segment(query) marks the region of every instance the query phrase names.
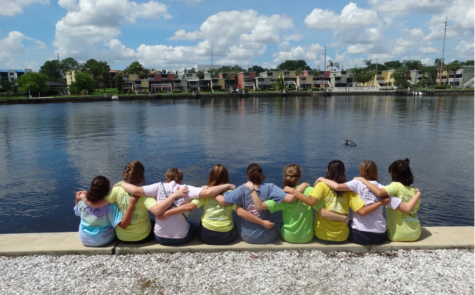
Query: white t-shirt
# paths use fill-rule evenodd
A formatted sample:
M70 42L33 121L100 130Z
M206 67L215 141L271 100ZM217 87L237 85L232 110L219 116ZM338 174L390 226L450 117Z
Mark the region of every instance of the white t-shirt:
M357 230L366 232L383 233L386 231L386 221L383 215L383 207L381 206L371 213L365 216L360 216L357 212L353 212L353 217L352 228ZM365 203L365 206L371 205L381 200L371 192L361 181L357 180L353 180L346 183L351 191L356 192L362 199ZM390 202L388 205L390 208L395 209L400 205L401 199L391 196L390 198ZM369 181L373 184L379 188L385 187L376 181Z
M187 186L189 191L187 197L181 197L176 199L170 208L178 207L182 204L189 203L193 199L198 198L202 188L200 188L184 184L178 184L174 181L167 183L160 182L151 185L143 186L146 196L153 196L159 204L174 192L176 187ZM169 238L180 239L187 236L189 229L189 224L186 219L182 214L178 214L168 217L163 220L156 219L154 230L155 235L164 238ZM162 190L164 186L167 194Z

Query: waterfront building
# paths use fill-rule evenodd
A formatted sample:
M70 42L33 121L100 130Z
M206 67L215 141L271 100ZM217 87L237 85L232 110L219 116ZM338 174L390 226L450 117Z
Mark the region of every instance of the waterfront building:
M284 71L279 73L278 77L280 78L282 77L284 81L285 88L287 89L290 87L288 86L294 85L297 90L298 87L297 82L297 78L296 71L294 70L289 70L291 71L286 70Z
M239 89L245 89L246 87L253 90L256 90L255 80L256 78L256 73L254 72L239 72L238 75L237 84Z
M33 71L30 69L13 69L1 70L0 68L0 80L3 81L7 81L11 82L17 79L21 76L27 73L31 73Z
M222 79L225 79L225 89L232 89L237 88L236 81L236 76L234 72L223 72L218 74L218 77Z
M139 75L137 74L123 74L123 91L126 92L134 93L145 92L149 92L149 80L147 79L140 79Z
M149 87L149 92L154 93L165 90L168 92L170 92L174 89L173 85L175 77L175 74L171 73L150 73L148 74L148 78L150 89Z
M450 85L457 88L468 88L466 87L473 88L474 86L474 66L462 66L459 70L455 71L450 71L444 70L442 74L441 85ZM438 86L439 82L439 78L437 78L436 83Z

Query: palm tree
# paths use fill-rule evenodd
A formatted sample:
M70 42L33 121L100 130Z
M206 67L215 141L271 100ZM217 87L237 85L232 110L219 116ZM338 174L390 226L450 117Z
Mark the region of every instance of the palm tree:
M366 65L368 69L370 67L372 63L371 64L372 60L370 59L366 60L363 60L363 61Z
M454 72L454 76L453 81L454 87L455 85L455 79L456 73L462 66L458 60L455 60L451 62L448 66L452 72L453 70Z
M329 60L329 66L328 64L327 68L331 67L331 70L333 70L333 68L338 68L339 70L339 63L335 62L334 62L331 60Z
M441 84L442 78L441 74L442 74L443 67L443 63L444 63L443 59L436 58L434 63L434 67L435 65L439 71L439 87Z

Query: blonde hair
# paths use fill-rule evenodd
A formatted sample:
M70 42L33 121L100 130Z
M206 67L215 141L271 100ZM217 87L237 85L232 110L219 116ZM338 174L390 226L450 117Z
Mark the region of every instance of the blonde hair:
M143 164L141 162L137 161L133 161L128 164L125 168L123 176L124 180L132 184L136 185L141 183L145 181L144 169L145 169Z
M378 172L376 164L373 161L369 160L364 160L360 165L360 175L363 177L368 180L372 180L377 181L378 179Z
M294 187L298 185L298 182L302 175L301 169L299 165L295 164L289 164L283 169L284 181L283 179L284 186L287 186Z
M178 183L179 182L183 179L183 173L180 169L176 168L170 168L166 173L165 178L166 182L169 182L174 181Z

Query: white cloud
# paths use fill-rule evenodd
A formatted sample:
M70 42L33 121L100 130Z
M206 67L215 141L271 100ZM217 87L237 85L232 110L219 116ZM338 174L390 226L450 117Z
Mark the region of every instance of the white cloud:
M374 25L379 20L377 12L370 10L360 8L359 9L355 3L350 3L344 7L340 15L337 14L333 11L316 8L305 18L304 22L308 28L315 29L340 31L349 28Z
M287 35L283 36L283 39L286 41L299 41L303 38L305 37L299 34L289 34L291 35Z
M0 15L8 16L12 16L23 13L23 8L30 5L38 3L41 4L45 5L49 5L49 0L0 0Z
M289 52L291 49L291 44L289 42L285 41L281 43L280 43L278 47L279 51L284 52Z
M448 24L446 33L446 37L449 38L457 36L466 36L473 37L474 31L474 4L473 0L455 0L449 5L447 5L447 10L440 14L433 15L427 27L432 31L426 37L427 40L433 40L442 39L444 34L444 24L447 16Z
M420 47L419 47L418 51L422 54L430 54L439 52L440 51L436 48L432 46L422 46Z
M32 44L36 54L41 50L45 49L46 45L42 42L27 36L20 32L16 31L11 31L5 39L0 39L0 61L4 61L7 67L14 68L36 68L37 66L35 62L22 62L27 58L26 56L32 51L27 48Z
M203 39L203 34L199 31L191 32L187 32L184 30L180 30L175 32L174 36L173 36L167 39L172 40L184 40L193 41L199 39Z
M286 61L284 60L302 59L306 61L308 65L309 64L317 60L318 56L320 50L316 51L315 48L321 49L321 46L317 44L313 44L310 46L298 46L290 48L290 50L286 51L281 51L278 53L272 55L276 58L272 62L280 63Z
M373 9L385 15L385 17L395 18L396 17L406 16L415 11L424 13L433 14L442 12L447 5L447 1L441 0L368 0L369 4L371 4Z
M113 39L121 33L120 28L123 21L134 23L139 18L147 19L172 18L164 4L154 1L140 4L136 2L125 0L95 1L96 0L80 0L77 3L70 0L60 0L59 5L68 10L68 14L56 24L56 28L55 39L53 44L56 48L58 53L63 56L73 56L78 59L87 59L94 55L94 51L105 46Z
M201 2L203 1L201 0L172 0L170 1L180 2L180 1L184 2L188 5L195 6Z
M467 40L462 40L459 44L455 49L455 50L457 53L458 58L471 59L473 60L474 56L474 39L473 39L466 41Z

